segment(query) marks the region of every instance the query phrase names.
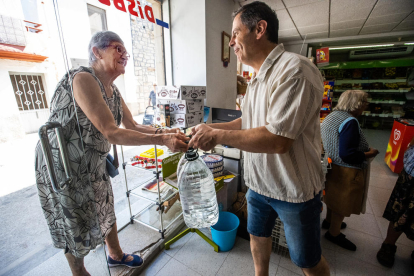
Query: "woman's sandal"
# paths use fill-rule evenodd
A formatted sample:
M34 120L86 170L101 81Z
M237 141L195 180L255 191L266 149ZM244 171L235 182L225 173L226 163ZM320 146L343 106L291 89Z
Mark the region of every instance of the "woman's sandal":
M121 261L117 261L108 256L108 266L110 267L114 267L123 265L132 268L136 268L142 266L144 262L142 258L137 255L128 254L122 253L124 254L122 259ZM128 262L125 260L130 256L134 257L133 258L133 260Z

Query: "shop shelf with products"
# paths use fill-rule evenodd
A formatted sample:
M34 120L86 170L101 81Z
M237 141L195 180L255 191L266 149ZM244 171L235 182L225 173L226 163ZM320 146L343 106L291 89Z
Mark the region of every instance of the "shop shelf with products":
M324 119L332 110L332 106L333 92L334 82L329 81L325 81L324 84L324 91L321 109L320 112L320 123L322 123Z
M165 231L169 229L172 224L182 217L182 208L180 203L177 199L179 190L163 181L165 177L169 176L176 171L177 165L182 153L170 153L166 147L157 147L155 144L152 150L152 155L139 154L143 156L136 156L130 161L125 161L122 147L121 146L124 173L130 216L130 224L136 222L144 225L160 233L162 238L164 238ZM139 204L131 204L130 196L136 197L140 199Z
M183 153L172 153L165 147L160 147L156 146L146 148L152 152L140 153L127 161L122 157L129 209L130 217L130 223L136 222L144 225L161 233L162 238L164 238L165 231L179 219L182 218L182 209L179 199L178 188L170 182L167 183L167 179L176 173L177 165ZM157 103L154 118L154 126L165 128L179 128L185 131L189 128L203 122L204 116L204 101L207 91L205 86L185 85L177 86L157 86L156 97ZM138 204L131 204L131 197L139 198Z
M340 94L347 90L362 90L369 94L369 108L359 119L362 127L382 128L386 126L391 126L391 122L397 118L405 116L404 108L407 100L405 94L413 89L407 85L407 77L410 67L414 65L413 60L391 60L389 61L367 61L339 63L324 67L323 72L327 79L335 79L335 84L334 88L337 93L333 99L333 107L337 104Z

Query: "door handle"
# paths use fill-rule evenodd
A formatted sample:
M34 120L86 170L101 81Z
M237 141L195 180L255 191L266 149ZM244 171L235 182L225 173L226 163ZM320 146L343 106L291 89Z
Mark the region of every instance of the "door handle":
M52 187L55 192L58 193L67 188L67 187L72 181L72 175L70 167L68 152L66 142L65 143L62 127L60 123L56 122L47 122L46 124L40 127L38 132L42 148L43 153L51 182ZM53 158L49 139L47 134L49 130L53 130L55 131L62 159L65 172L65 179L58 183L53 162Z

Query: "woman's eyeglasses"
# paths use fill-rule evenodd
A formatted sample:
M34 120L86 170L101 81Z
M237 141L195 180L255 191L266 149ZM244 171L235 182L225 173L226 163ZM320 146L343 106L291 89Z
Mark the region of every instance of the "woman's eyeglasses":
M124 47L117 45L110 45L107 47L110 47L115 48L117 52L121 55L121 58L125 53L125 56L128 60L130 56L126 49Z

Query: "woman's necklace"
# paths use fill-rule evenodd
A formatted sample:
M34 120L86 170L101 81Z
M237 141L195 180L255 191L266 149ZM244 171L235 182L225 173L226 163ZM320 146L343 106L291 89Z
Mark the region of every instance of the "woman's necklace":
M95 74L98 79L99 79L103 86L107 97L110 98L114 95L113 94L112 84L109 84L109 86L106 86L102 80L103 80L103 79L98 72L95 71Z

